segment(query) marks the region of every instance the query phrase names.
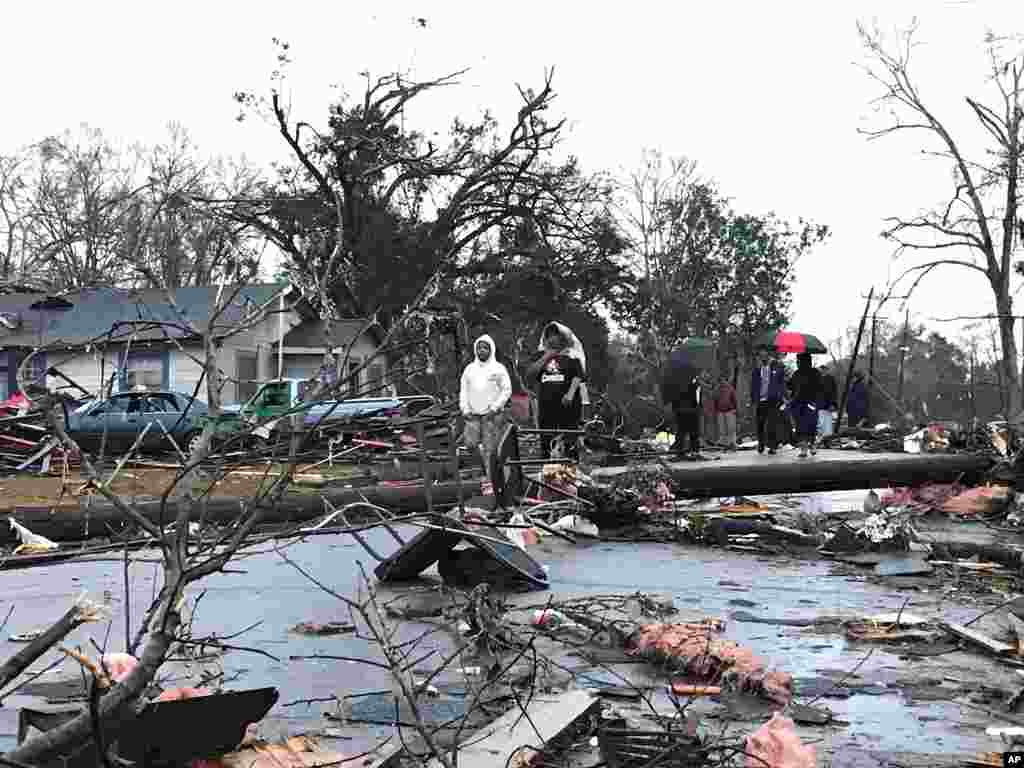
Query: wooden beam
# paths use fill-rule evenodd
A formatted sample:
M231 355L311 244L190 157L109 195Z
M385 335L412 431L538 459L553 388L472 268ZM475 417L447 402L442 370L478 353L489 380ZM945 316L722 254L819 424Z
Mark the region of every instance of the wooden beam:
M510 764L513 754L525 744L546 745L564 735L581 719L599 710L600 700L588 691L577 690L568 692L553 700L535 698L524 714L520 707L515 707L492 723L464 740L457 750L459 768L490 768ZM428 768L439 768L440 762L435 759L428 763ZM523 764L528 764L531 755L527 755Z
M1015 648L1009 644L995 640L981 633L962 625L940 622L939 626L948 632L958 637L997 655L1007 655L1013 653Z

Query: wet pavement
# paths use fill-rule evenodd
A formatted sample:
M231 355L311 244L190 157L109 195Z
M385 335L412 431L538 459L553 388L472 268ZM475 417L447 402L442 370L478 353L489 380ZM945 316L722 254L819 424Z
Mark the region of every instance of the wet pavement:
M956 602L940 591L906 591L868 582L864 576L834 575L832 563L762 556L719 549L661 544L594 543L575 547L547 538L531 552L549 571L551 590L514 598L519 604L579 596L640 591L671 595L684 620L690 616L717 616L727 621L725 637L750 646L772 666L791 673L800 689L827 694L816 706L828 706L847 727L801 728L802 737L817 740L819 763L875 765L900 752L904 764L914 764L913 755L961 754L1000 750L1000 742L984 734L984 727L998 722L958 703L934 699L982 684L1013 691L1020 687L1016 673L979 654L960 652L929 658L901 659L898 652L880 645L864 660L871 646L849 644L837 628L778 625L748 620L751 616L769 619L815 619L824 616L850 617L897 611L902 607L919 616L964 622L985 606ZM291 702L391 689L384 671L346 661L290 661L291 656L321 654L374 658L365 641L356 636L308 637L288 631L300 621L350 621L346 608L270 551L241 560L230 567L244 573L220 574L196 586L190 596L205 590L195 618L196 634L228 635L260 620L262 624L230 642L270 653L279 660L237 650L224 656L223 668L230 689L278 686L281 699L260 728L265 737L338 726L322 717L334 704ZM119 652L124 646L123 565L116 559L2 573L1 614L15 607L0 644L6 657L20 648L7 637L42 626L59 617L84 589L98 601L107 593L114 620L83 627L67 640L66 646L98 644ZM348 538L321 537L288 546L287 555L335 591L350 595L359 589L358 560L368 560L362 548ZM151 600L157 571L152 563L131 564L131 612L136 625ZM16 738L18 706L38 704L41 700L15 694L0 707L0 750L12 747ZM348 725L334 734L346 736L333 747L356 753L389 728ZM858 692L835 699L835 683L860 663L856 676L847 680ZM371 532L367 540L379 551L389 552L395 545L383 532ZM64 661L59 671L41 679L63 679L78 674L77 664ZM439 648L450 647L451 638L441 632L431 642ZM422 632L423 624L403 627L403 637ZM174 666L174 674L194 674L197 669ZM40 669L57 656L50 654L31 668Z

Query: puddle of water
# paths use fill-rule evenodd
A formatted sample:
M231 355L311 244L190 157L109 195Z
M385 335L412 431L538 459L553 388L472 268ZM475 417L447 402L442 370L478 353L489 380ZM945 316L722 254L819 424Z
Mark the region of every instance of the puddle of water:
M809 618L827 614L898 611L906 596L874 585L829 577L828 563L790 562L770 568L756 558L719 550L651 544L616 544L534 553L548 567L552 588L546 595L647 591L671 594L679 608L727 619L726 638L747 645L770 664L799 677L814 677L824 669L851 669L868 649L849 647L842 637L800 628L730 621L730 599L743 598L759 604L748 610L764 617ZM239 675L231 689L278 686L282 697L266 722L267 735L325 726L321 713L329 704L282 706L291 701L389 688L382 670L340 661L290 661L289 656L323 654L375 658L375 652L356 636L308 637L288 632L299 621L349 621L345 607L271 553L246 558L235 565L245 574L218 574L196 587L205 590L196 621L197 632L229 634L259 619L264 623L233 642L277 655L277 662L255 654L229 652L223 663L226 676ZM998 749L982 733L980 748L975 734L954 727L960 720L959 708L942 702L908 706L900 695L823 702L852 725L829 737L830 747L845 744L865 749L934 752ZM124 630L120 564L107 562L72 564L5 574L0 604L15 605L14 613L0 640L0 654L9 655L21 647L7 641L8 635L45 625L58 617L85 586L96 599L109 589L114 617L109 629L111 650L122 650ZM360 549L338 546L339 541L320 538L288 548L288 555L331 588L351 595L359 582L358 557L370 571L373 565ZM137 622L151 601L154 566L132 565L132 614ZM20 697L14 697L0 711L0 750L13 747ZM90 647L90 637L102 645L108 630L106 623L83 626L67 639L67 645ZM885 667L910 667L880 648L859 671L865 680ZM337 743L350 752L388 730L356 728L344 729L358 739ZM368 541L378 551L390 553L395 545L384 532L369 532ZM943 616L960 621L974 612L969 608L955 608L947 603L942 606ZM736 581L743 589L719 587L720 580ZM936 597L914 593L914 601L931 601ZM409 637L423 630L423 624L408 627ZM922 664L941 671L941 659ZM436 647L446 647L448 638L439 636ZM53 658L49 655L36 665L40 667ZM65 663L65 673L77 671Z

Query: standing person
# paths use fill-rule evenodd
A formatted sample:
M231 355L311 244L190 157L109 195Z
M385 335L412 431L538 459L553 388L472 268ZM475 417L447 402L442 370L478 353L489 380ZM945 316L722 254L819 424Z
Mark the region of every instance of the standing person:
M766 446L771 456L776 453L779 431L778 427L779 411L785 395L785 370L769 351L762 351L759 364L752 372L751 395L751 407L756 410L758 445L758 454L764 453Z
M716 398L712 389L713 378L709 372L703 372L700 377L702 416L702 434L705 445L715 445L718 441L718 432Z
M819 369L821 375L822 395L819 405L819 418L818 431L822 438L831 436L833 429L833 412L838 408L836 379L829 371L827 366L822 365Z
M722 376L714 402L717 415L719 440L730 451L735 451L737 447L737 399L735 390L728 376Z
M858 370L854 374L847 400L847 406L848 422L851 427L855 427L860 426L867 416L867 391L864 379L865 379L863 372Z
M701 446L701 420L702 412L700 379L694 375L688 377L682 382L679 391L666 393L666 398L671 404L676 423L676 438L671 450L695 458L699 458Z
M494 340L488 335L483 333L474 344L475 359L463 370L460 385L460 408L465 419L464 444L468 449L481 456L486 476L483 486L483 495L491 495L493 491L493 463L504 425L504 409L511 396L511 379L505 366L496 360Z
M538 427L543 430L578 430L582 417L585 374L584 364L577 355L570 354L572 343L560 324L551 323L545 329L542 341L545 350L541 358L527 369L527 378L538 382ZM578 459L578 438L574 435L561 437L568 458ZM545 459L551 458L551 447L556 436L552 434L542 434L541 439L542 454Z
M811 455L816 453L815 439L818 426L818 407L822 397L822 384L821 373L813 367L810 354L802 353L797 356L798 369L790 379L789 385L792 391L792 400L789 405L790 413L793 418L797 441L800 449L799 458L807 458L809 447Z

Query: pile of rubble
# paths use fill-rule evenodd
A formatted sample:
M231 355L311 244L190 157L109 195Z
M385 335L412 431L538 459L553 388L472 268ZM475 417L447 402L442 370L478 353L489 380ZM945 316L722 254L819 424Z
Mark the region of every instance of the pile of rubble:
M9 473L29 471L43 474L78 469L80 456L73 452L65 452L46 425L43 413L37 410L31 410L31 403L19 392L0 403L0 471Z

